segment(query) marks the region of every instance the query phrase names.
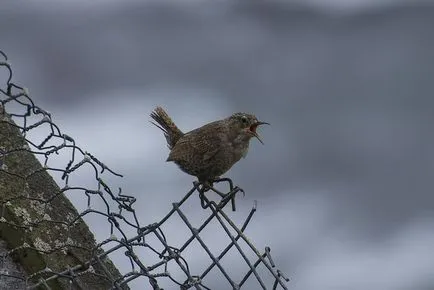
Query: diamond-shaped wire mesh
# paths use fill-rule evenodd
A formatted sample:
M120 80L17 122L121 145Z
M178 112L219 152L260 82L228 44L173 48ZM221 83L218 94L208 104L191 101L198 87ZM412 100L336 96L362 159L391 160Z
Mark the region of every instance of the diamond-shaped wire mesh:
M63 133L52 120L50 113L37 106L30 97L27 90L12 82L13 72L5 54L0 51L3 58L0 62L0 77L6 77L0 85L0 238L8 243L6 251L0 251L0 285L12 285L7 281L16 280L17 289L128 289L131 281L140 278L143 289L163 289L161 285L169 285L170 289L255 289L287 289L286 283L288 279L274 264L268 246L260 252L243 233L257 209L255 204L241 226L237 226L224 209L229 204L235 212L235 196L243 190L232 185L231 179L222 179L217 182L228 186L228 191L224 193L214 188L207 192L196 182L181 200L172 204L172 208L162 220L145 226L140 224L134 207L135 197L123 194L120 188L115 191L108 184L108 175L122 176L109 168L93 155L77 146L73 138ZM108 238L96 243L83 220L90 220L101 217L100 227L107 227ZM187 201L199 198L204 217L201 221L194 220L184 208ZM177 219L186 238L176 244L169 236L165 226ZM88 186L72 184L76 175L93 174L93 184ZM118 266L123 272L118 272L108 259L116 255L124 257L128 262ZM86 209L79 211L69 202L68 197L80 198ZM189 261L200 254L206 258L202 265L193 267ZM47 172L65 183L60 187L53 182L47 182ZM8 263L11 258L25 269L14 272ZM216 238L226 246L216 249L213 242ZM37 140L41 133L31 134L38 129L42 129L43 139ZM63 163L58 161L60 153L68 159ZM40 157L42 165L28 155ZM211 193L218 198L210 198Z

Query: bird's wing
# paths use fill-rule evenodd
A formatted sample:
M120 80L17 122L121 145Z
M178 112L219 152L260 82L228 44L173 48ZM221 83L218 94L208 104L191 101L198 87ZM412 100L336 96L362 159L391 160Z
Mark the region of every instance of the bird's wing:
M203 130L194 130L185 134L176 144L172 150L169 156L168 161L186 160L195 159L198 161L206 162L214 156L221 150L222 146L222 141L219 134L214 134L217 132L213 132L213 134L204 134L203 128L199 128Z

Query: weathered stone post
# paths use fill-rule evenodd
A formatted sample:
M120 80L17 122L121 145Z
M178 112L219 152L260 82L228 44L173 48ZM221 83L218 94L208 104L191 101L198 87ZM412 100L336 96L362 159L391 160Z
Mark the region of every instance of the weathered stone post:
M125 286L116 288L115 280L121 275L108 258L99 259L95 240L93 235L72 204L45 169L30 151L28 145L20 131L0 105L0 289L22 289L34 285L38 285L38 289L87 289L91 290L108 289L129 289Z

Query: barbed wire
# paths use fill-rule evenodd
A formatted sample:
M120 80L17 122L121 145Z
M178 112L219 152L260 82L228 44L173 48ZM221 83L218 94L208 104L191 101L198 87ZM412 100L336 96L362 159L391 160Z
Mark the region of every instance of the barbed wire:
M68 263L67 267L54 270L47 265L31 271L27 269L27 276L12 273L0 263L0 282L4 279L15 279L28 289L52 289L50 285L53 281L66 280L71 289L80 289L79 277L85 274L92 274L94 279L106 280L107 289L128 289L128 285L138 278L144 278L148 286L155 290L160 289L163 278L167 285L181 289L212 289L210 285L214 281L218 281L220 289L240 289L254 284L256 289L287 289L286 282L290 281L275 265L268 246L261 253L246 236L244 232L256 211L256 202L241 226L237 226L223 208L230 202L235 212L235 196L239 193L244 193L241 188L234 186L230 179L219 179L216 183L228 184L229 190L225 194L214 187L210 189L218 196L217 201L211 199L208 193L204 193L199 183L194 182L192 187L180 201L172 204L172 209L158 222L144 226L140 224L134 206L136 200L134 196L123 194L121 189L112 190L107 181L107 174L119 177L123 176L111 169L92 154L80 148L73 138L63 133L53 121L50 113L37 106L29 95L28 90L12 82L13 72L5 53L1 52L0 69L6 71L6 81L0 88L0 111L3 115L0 124L19 130L23 140L18 146L3 146L0 150L0 174L4 174L8 179L20 179L26 184L32 177L41 172L60 173L63 186L52 192L43 196L34 194L27 190L19 190L19 194L11 195L7 192L0 194L0 225L7 225L28 233L49 224L53 227L62 226L64 230L62 241L55 246L44 247L28 237L5 252L0 252L0 261L4 261L23 249L32 250L43 256L55 253L72 253L78 249L85 250L87 255L75 254L75 264ZM84 219L89 219L95 216L104 217L110 232L109 237L97 243L79 244L75 240L74 227ZM86 209L79 212L74 210L65 215L47 216L47 208L51 207L60 197L73 191L75 193L80 192L87 205ZM31 172L20 173L9 169L11 155L24 152L39 156L42 166ZM164 226L175 217L180 218L188 237L181 245L176 247L163 230ZM41 213L27 215L27 220L21 223L15 222L6 213L7 208L17 208L24 200L32 202L34 207L42 208ZM196 227L183 208L183 204L197 196L200 198L201 210L205 212L207 217ZM202 235L204 231L212 223L217 224L220 231L213 236L218 239L229 238L230 242L220 251L213 251ZM95 188L72 185L70 181L72 175L78 176L83 168L90 167L94 174ZM107 258L117 252L128 259L128 270L116 274L107 267ZM193 271L188 261L187 248L195 252L204 251L208 260L202 268ZM235 250L241 258L236 261L238 269L232 272L221 261L226 257L232 257ZM34 129L46 127L46 136L40 143L28 136ZM59 152L68 156L68 162L62 167L49 165ZM103 204L104 211L93 207L95 200ZM248 265L245 272L240 272L241 265ZM222 285L221 274L227 283L226 287ZM147 251L148 255L143 255L143 249ZM149 259L149 253L153 254L153 259ZM176 271L168 270L175 266Z

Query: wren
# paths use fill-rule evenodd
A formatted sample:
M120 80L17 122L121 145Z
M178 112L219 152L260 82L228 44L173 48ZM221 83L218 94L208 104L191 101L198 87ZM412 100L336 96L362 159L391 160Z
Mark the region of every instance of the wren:
M209 123L191 131L184 133L178 128L163 108L157 107L150 115L155 122L153 124L163 131L170 151L167 161L171 161L178 165L180 169L188 174L197 177L199 182L205 184L211 184L222 175L228 171L231 167L243 157L246 157L249 147L249 143L252 137L257 138L263 145L263 142L257 132L258 126L269 123L258 120L254 115L245 113L235 113L227 118Z

